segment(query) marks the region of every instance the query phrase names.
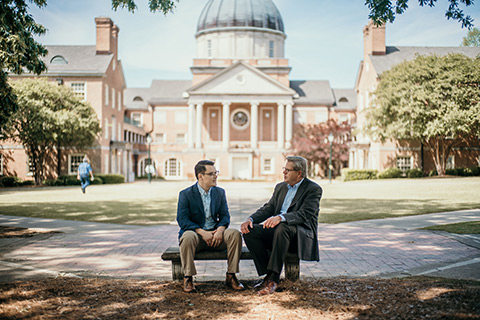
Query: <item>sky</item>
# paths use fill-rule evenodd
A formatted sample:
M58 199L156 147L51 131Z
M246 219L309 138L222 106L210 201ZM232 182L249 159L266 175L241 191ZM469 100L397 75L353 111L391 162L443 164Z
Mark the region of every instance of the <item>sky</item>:
M30 3L30 11L36 21L48 29L47 34L36 38L40 43L47 45L94 45L96 37L94 17L109 16L119 28L119 54L128 87L149 87L153 79L172 80L188 80L192 78L190 70L196 53L195 33L199 15L208 0L179 0L173 13L165 15L161 13L151 13L148 8L148 0L136 0L138 7L134 14L124 9L114 11L111 7L111 0L48 0L47 7L40 9ZM287 37L285 41L285 55L292 69L290 75L290 80L329 80L332 88L353 88L360 62L363 58L363 28L368 22L369 11L362 0L273 0L282 16ZM458 21L446 20L445 13L448 7L448 0L438 0L434 8L418 6L418 1L411 0L409 9L386 26L386 46L459 46L467 32ZM468 7L460 7L473 18L475 27L480 28L480 4Z

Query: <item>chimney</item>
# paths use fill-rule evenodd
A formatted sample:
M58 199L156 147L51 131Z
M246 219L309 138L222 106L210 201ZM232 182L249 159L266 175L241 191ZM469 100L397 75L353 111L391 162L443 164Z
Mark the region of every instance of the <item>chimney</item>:
M118 37L119 29L113 22L110 18L106 17L95 17L96 29L96 54L112 54L117 55L118 45Z
M386 53L385 23L379 26L375 26L371 19L368 24L364 27L363 31L364 35L364 58L368 55L385 55Z

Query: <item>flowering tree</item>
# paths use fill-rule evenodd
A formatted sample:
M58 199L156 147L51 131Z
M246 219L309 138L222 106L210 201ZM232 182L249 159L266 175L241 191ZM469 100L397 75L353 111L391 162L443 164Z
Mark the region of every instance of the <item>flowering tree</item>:
M333 167L332 172L333 175L339 175L342 168L348 165L348 142L351 141L351 126L346 122L339 124L334 120L328 120L328 122L311 125L297 125L292 141L292 147L296 154L306 158L309 163L309 176L320 176L325 177L328 171L328 167L330 154L330 144L328 140L329 133L332 133L334 138L332 145L332 163Z

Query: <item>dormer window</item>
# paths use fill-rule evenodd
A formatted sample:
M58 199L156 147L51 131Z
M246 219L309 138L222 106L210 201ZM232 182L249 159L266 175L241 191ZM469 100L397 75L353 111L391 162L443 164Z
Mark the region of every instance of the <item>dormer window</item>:
M63 65L68 64L67 60L62 56L60 55L56 55L58 56L54 56L50 61L50 64L61 65Z
M343 97L339 99L339 102L349 102L347 98L345 97Z
M144 101L142 97L138 96L137 96L135 97L134 97L133 101L141 101L139 102Z

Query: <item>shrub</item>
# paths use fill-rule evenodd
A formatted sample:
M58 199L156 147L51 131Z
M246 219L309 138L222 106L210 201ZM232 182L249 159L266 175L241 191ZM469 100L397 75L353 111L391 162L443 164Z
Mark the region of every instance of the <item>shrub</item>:
M91 182L92 185L97 185L104 184L103 179L101 177L95 176L94 175L94 180L92 181Z
M476 176L480 175L480 168L478 167L466 168L458 167L460 168L448 169L447 168L446 173L447 175L460 176Z
M103 182L103 184L111 184L124 183L125 179L123 175L115 174L96 174L98 175L94 175L96 180L98 176Z
M406 174L408 178L420 178L424 176L424 174L422 170L418 168L414 168L406 171Z
M43 181L43 184L47 186L56 186L57 180L58 179L47 179Z
M390 168L378 174L378 178L381 179L402 178L401 177L403 176L403 172L400 169L396 168Z
M0 180L1 185L5 187L13 187L18 186L22 184L22 180L19 178L15 176L4 176L6 177L2 177Z
M480 176L480 167L471 167L470 169L472 172L474 176Z
M24 186L30 186L34 185L34 181L32 180L26 180L20 183L22 184L19 185Z
M376 179L377 177L378 171L376 170L370 170L364 169L366 170L360 170L348 169L344 168L346 169L342 169L342 181L364 180L372 179Z
M434 176L438 176L438 174L437 170L431 170L428 175L430 177Z

